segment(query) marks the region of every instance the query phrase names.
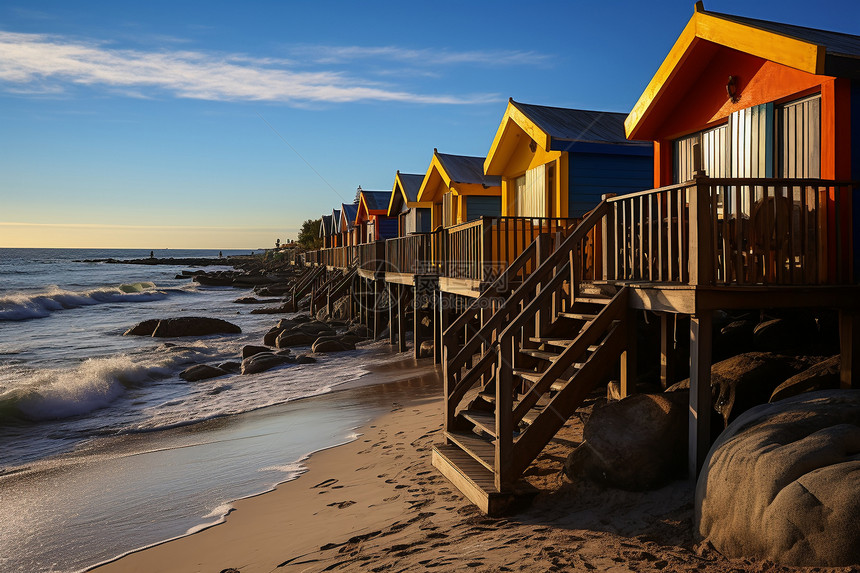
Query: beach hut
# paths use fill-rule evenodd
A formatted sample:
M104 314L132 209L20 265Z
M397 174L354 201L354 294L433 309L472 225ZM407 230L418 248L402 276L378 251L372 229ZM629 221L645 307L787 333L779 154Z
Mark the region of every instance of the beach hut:
M407 174L397 171L394 184L389 201L387 215L398 219L398 236L402 237L415 233L427 233L431 231L432 222L431 217L432 201L418 202L418 193L425 176L418 174Z
M331 218L331 233L332 241L331 248L343 246L340 228L341 216L341 210L333 208Z
M355 223L358 207L357 203L342 204L340 219L340 233L343 246L354 246L358 244L358 238L355 229Z
M423 203L432 203L432 227L449 227L485 216L499 216L501 212L501 179L496 176L485 176L483 171L484 157L443 154L434 149L433 156L418 193L417 200Z
M539 218L580 218L600 202L602 194L610 193L621 194L650 188L652 181L653 151L651 141L630 141L625 137L624 120L627 114L601 111L593 111L525 104L510 99L484 163L484 171L487 175L500 176L502 189L501 214L506 217Z
M368 243L397 236L397 218L387 216L390 192L384 191L372 191L364 190L359 187L359 201L356 213L355 224L359 229L360 243Z
M847 180L860 177L860 37L852 35L708 11L698 1L695 12L624 123L629 138L654 140L654 186L658 187L690 180L697 165L712 178L799 178ZM823 280L849 267L848 259L860 255L856 240L851 235L852 194L847 188L816 191L796 189L789 191L770 188L721 192L716 209L743 226L773 226L781 221L784 230L827 233L820 242Z
M323 215L321 218L321 222L319 231L319 235L322 240L323 249L331 248L333 246L332 242L332 215Z

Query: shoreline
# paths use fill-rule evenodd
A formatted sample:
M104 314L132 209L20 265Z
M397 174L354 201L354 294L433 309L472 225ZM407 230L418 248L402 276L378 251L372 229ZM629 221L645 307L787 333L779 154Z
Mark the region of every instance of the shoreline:
M287 466L293 466L287 478L274 483L266 489L223 502L219 505L227 510L215 520L192 527L185 533L139 547L78 570L79 572L97 570L101 571L131 556L200 534L225 523L234 512L246 501L270 494L282 487L295 482L309 471L308 461L323 453L349 445L360 439L362 429L384 415L387 409L382 403L391 404L390 400L401 401L416 401L427 400L429 396L438 396L441 386L437 368L427 359L416 361L410 358L372 367L370 372L358 378L343 383L322 394L313 395L225 417L239 420L249 416L267 416L288 419L294 407L311 406L317 409L337 411L341 402L352 402L355 408L367 413L366 420L348 429L345 439L302 454L298 459L278 468L284 472ZM213 421L208 420L196 425L206 433L206 424ZM195 430L190 427L176 428L179 431Z
M480 572L511 571L683 571L702 573L817 571L847 572L852 568L792 568L752 559L727 559L707 545L696 545L692 535L692 484L680 480L652 492L627 492L585 483L572 483L561 474L566 452L581 436L582 422L575 416L526 473L526 479L540 490L532 503L505 517L490 518L477 511L430 463L431 445L442 441L442 398L438 393L392 401L385 412L358 428L358 439L314 453L305 461L306 472L268 492L238 500L223 522L198 532L132 553L89 570L104 572L231 572L408 571L430 569L450 571L464 567ZM385 393L385 384L366 387Z

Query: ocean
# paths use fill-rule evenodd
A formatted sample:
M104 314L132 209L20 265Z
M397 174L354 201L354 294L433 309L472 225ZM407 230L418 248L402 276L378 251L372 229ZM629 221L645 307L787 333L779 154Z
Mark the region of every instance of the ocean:
M79 571L133 550L189 533L224 519L233 500L263 492L300 474L302 460L312 452L354 439L354 430L379 412L382 404L359 403L346 394L323 401L298 399L325 394L338 386L365 376L373 366L404 359L382 343L363 345L358 350L321 357L316 365L292 365L256 375L230 376L189 383L177 375L191 364L238 360L242 345L261 343L264 334L282 315L252 315L253 306L232 303L235 299L252 294L248 289L201 286L177 275L189 267L77 262L82 260L147 258L149 250L33 249L0 249L0 570L8 572ZM146 319L199 315L222 318L240 326L243 334L167 340L122 335L125 330ZM155 257L218 257L219 250L156 250ZM224 257L250 252L223 250Z

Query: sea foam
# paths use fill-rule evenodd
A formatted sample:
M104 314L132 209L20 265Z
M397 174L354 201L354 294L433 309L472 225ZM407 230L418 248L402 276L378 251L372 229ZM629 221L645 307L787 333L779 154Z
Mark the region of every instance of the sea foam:
M40 421L61 419L85 414L109 405L130 388L141 386L151 381L170 376L176 364L189 360L182 354L178 353L151 361L135 360L126 355L88 359L75 368L63 370L44 369L22 374L28 381L0 394L0 425L5 421Z
M15 321L46 317L57 311L106 303L122 303L147 302L165 299L168 295L166 291L156 289L153 282L140 282L79 292L66 290L55 286L43 292L35 293L19 293L0 297L0 321Z

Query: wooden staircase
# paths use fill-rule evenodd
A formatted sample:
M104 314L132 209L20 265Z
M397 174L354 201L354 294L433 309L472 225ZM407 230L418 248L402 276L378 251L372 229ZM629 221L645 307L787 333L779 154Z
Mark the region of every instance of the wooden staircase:
M445 394L445 443L433 448L432 463L486 514L500 514L518 493L520 477L598 383L607 381L625 348L627 339L628 289L583 292L582 260L588 255L587 241L593 240L607 205L602 202L554 251L551 236L541 236L498 278L503 283L530 272L512 293L501 301L491 285L442 335ZM470 329L470 323L479 322L480 327Z

